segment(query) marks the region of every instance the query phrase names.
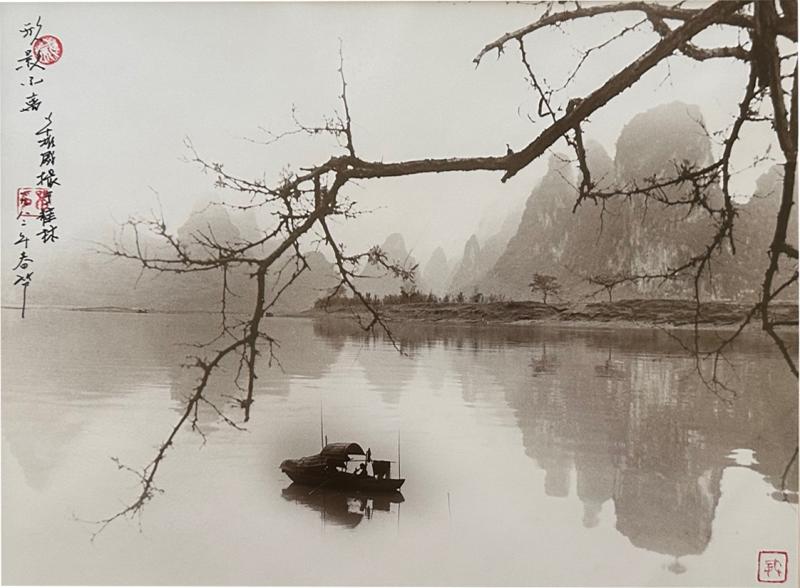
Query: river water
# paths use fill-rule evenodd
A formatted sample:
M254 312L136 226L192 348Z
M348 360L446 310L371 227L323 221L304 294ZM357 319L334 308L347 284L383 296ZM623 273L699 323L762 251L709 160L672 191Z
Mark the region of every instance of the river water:
M162 584L689 585L755 585L758 550L784 550L796 561L797 487L793 470L788 493L780 493L781 477L797 441L797 385L769 342L750 334L729 353L723 378L738 393L732 403L716 396L697 378L693 362L666 333L647 330L582 330L536 327L480 328L415 325L397 331L407 355L399 355L387 341L339 323L285 318L269 319L270 332L280 340L279 367L262 358L253 413L245 433L227 426L206 406L199 415L204 435L183 431L163 464L157 482L162 490L136 519L114 522L91 543L92 520L113 514L136 496L136 476L115 466L112 456L133 467L146 465L175 422L196 375L179 365L193 349L182 344L212 338L216 316L100 313L35 310L22 322L14 311L2 310L2 581L7 584ZM354 441L370 447L374 456L400 462L403 501L365 500L325 491L297 491L277 468L281 460L319 451L321 413L328 441ZM214 398L240 419L223 394L232 394L230 370L213 382Z

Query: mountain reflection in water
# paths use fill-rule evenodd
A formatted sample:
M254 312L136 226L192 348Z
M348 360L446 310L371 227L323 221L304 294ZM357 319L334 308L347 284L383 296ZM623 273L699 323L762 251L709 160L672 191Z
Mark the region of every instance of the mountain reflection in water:
M758 459L753 466L776 490L773 498L797 503L797 477L789 476L786 489L781 493L782 475L797 440L797 404L794 379L780 362L749 362L722 376L747 386L747 400L727 402L715 396L699 381L691 359L682 357L680 346L664 333L648 330L595 331L427 326L423 328L399 327L394 335L411 354L436 343L473 352L454 356L458 371L472 374L471 385L464 387L465 400L475 402L481 390L476 381L488 375L505 390L505 401L514 412L526 453L545 473L545 494L560 498L568 496L571 472L575 471L577 494L584 507L583 526L596 527L603 504L612 501L616 515L616 529L638 547L674 557L703 553L709 543L724 469L732 465L729 454L741 447L751 448ZM370 338L348 325L333 320L314 322L314 333L325 339L341 341L343 331L356 341ZM773 353L770 341L745 337L737 350L763 355ZM479 351L523 344L528 347L512 354L483 354ZM675 561L672 571L679 573L684 568Z
M722 376L739 394L729 402L712 394L697 377L693 361L669 335L653 330L586 330L533 327L482 327L415 324L397 327L393 333L408 355L401 355L381 336L366 335L355 325L338 321L268 318L267 327L279 343L280 368L259 364L254 412L246 434L221 424L213 409L201 405L197 422L208 441L183 431L165 463L161 483L167 491L146 508L146 538L122 523L92 552L72 516L106 516L131 494L131 481L108 462L110 454L135 467L149 462L152 449L174 423L197 376L180 366L194 350L184 344L212 339L218 325L210 315L130 315L39 310L22 324L4 313L2 392L4 581L14 584L112 584L124 576L127 583L306 584L559 584L619 583L619 577L596 566L621 556L637 571L630 583L729 584L750 570L747 557L778 536L792 554L796 510L797 478L793 469L782 492L782 477L797 442L797 384L768 339L748 333L731 348ZM355 441L371 447L374 455L395 460L401 435L403 494L396 501L292 487L277 466L284 459L319 451L321 407L329 441ZM302 565L259 568L260 561L238 556L254 549L332 558L318 575L295 575ZM209 398L235 416L234 362L210 382ZM44 340L49 343L46 369L20 369ZM738 530L763 518L773 527L752 540ZM215 556L201 548L212 537L227 548ZM356 554L367 549L375 565L362 570ZM184 560L193 562L194 577L183 564L170 572L156 572ZM565 544L580 555L558 555ZM550 559L562 566L546 576ZM348 566L370 576L348 576ZM147 552L151 566L138 565Z

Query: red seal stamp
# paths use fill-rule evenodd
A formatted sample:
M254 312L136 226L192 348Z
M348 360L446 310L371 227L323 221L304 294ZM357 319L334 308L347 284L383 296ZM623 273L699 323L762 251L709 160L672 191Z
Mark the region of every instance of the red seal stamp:
M784 551L759 551L758 556L758 568L757 581L763 583L786 583L788 575L788 554Z
M57 62L61 57L63 53L63 46L59 38L52 35L43 35L35 40L32 47L33 53L41 65L51 65Z
M20 187L17 191L16 198L17 214L17 218L24 217L38 217L44 211L48 210L50 206L50 201L51 191L43 187Z

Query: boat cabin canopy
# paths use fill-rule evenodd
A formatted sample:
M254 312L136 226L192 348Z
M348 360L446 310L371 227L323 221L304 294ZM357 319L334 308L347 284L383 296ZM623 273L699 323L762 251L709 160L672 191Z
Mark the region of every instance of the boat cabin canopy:
M293 459L285 460L280 466L282 470L293 469L324 469L331 466L338 467L344 467L349 460L351 455L365 455L363 448L359 445L355 443L331 443L322 448L319 454L304 457L297 459Z
M321 451L319 455L339 460L348 460L350 455L365 455L365 453L361 446L356 443L339 442L341 443L331 443L325 446Z

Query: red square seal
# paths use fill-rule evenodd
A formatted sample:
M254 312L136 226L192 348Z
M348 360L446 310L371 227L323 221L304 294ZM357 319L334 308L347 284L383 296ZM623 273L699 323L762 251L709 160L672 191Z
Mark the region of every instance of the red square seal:
M758 568L757 581L763 583L786 583L788 575L788 554L784 551L759 551L758 556Z
M42 212L50 208L50 201L51 191L43 187L20 187L17 191L16 199L17 217L38 217Z

